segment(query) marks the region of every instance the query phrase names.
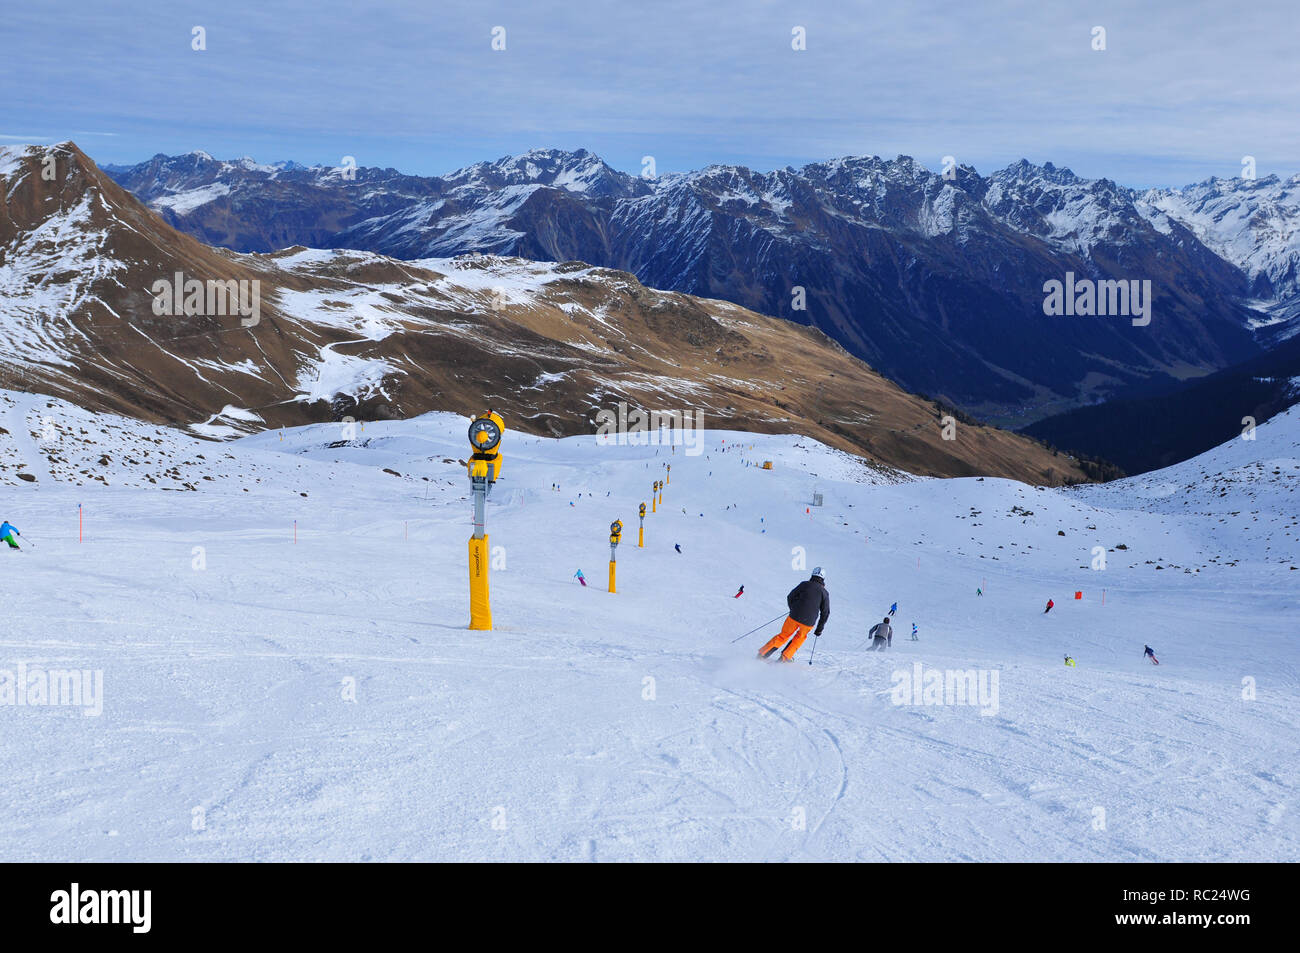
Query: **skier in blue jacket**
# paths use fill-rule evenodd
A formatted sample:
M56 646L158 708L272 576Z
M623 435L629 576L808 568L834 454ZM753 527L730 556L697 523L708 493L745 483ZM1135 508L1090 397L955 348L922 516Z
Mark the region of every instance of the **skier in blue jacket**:
M17 528L5 520L0 526L0 541L6 542L11 549L20 549L15 537L21 535Z

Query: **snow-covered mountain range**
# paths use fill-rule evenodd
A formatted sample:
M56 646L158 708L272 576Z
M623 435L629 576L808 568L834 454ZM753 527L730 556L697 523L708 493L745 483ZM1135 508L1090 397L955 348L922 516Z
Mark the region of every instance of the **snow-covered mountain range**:
M1250 282L1250 291L1266 309L1293 315L1300 295L1300 174L1283 179L1275 175L1254 179L1217 177L1177 190L1151 190L1141 195L1137 207L1161 231L1171 231L1176 224L1189 228L1202 243L1244 271ZM1287 336L1295 334L1300 327L1287 326Z
M627 273L576 262L553 263L477 255L400 261L369 252L293 248L270 254L241 254L211 247L176 231L101 172L74 145L0 151L0 368L8 387L62 397L89 409L193 426L209 436L353 416L360 420L413 416L433 409L472 412L489 402L521 426L545 434L591 433L596 412L626 401L631 407L702 412L711 425L807 434L908 472L948 475L991 474L1050 484L1085 479L1077 462L1020 436L970 422L945 440L943 408L899 388L814 330L727 303L649 289ZM245 316L228 305L255 291L258 314ZM239 169L265 176L294 171L241 163ZM199 287L193 310L185 286ZM160 314L158 282L167 304ZM597 174L585 182L604 189Z
M407 176L390 169L271 167L192 154L108 169L114 177L179 228L216 245L260 252L298 243L370 250L405 259L479 251L558 261L574 259L629 270L647 285L713 297L816 326L906 388L944 398L996 419L1027 421L1110 397L1167 390L1260 353L1257 328L1284 334L1294 295L1296 201L1290 184L1269 178L1248 184L1216 180L1180 191L1141 191L1022 161L985 177L966 165L936 175L911 158L851 157L764 173L733 165L652 177L623 174L586 151L535 150L433 178ZM1137 329L1121 317L1045 317L1044 283L1066 277L1152 281L1154 322Z

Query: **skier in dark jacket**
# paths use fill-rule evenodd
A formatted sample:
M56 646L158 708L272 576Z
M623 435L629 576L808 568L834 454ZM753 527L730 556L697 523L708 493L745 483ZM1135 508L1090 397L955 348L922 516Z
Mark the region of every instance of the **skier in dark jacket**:
M1159 663L1154 654L1154 650L1149 645L1145 645L1144 657L1150 658L1152 664L1158 665Z
M814 635L820 637L829 617L829 597L821 567L816 567L809 580L800 583L786 596L789 614L780 632L759 650L759 658L768 658L783 645L786 645L780 656L783 662L792 662L795 654L806 639L808 632L816 625Z
M880 623L872 627L868 634L873 638L873 642L868 651L883 651L892 646L892 629L888 615Z

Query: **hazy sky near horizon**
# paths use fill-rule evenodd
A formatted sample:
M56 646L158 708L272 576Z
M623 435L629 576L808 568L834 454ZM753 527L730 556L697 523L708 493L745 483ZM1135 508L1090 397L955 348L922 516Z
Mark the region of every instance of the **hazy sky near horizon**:
M652 3L426 2L118 2L67 1L10 8L0 29L0 144L73 140L102 165L200 149L219 156L336 164L347 154L360 164L431 175L535 147L588 148L625 171L639 172L643 156L654 156L658 173L733 162L764 170L845 155L910 155L938 171L946 154L985 173L1023 157L1134 186L1171 185L1240 174L1243 155L1255 156L1259 175L1300 173L1300 36L1298 7L1282 0L1237 5L1194 0L918 2L796 2L668 0ZM194 26L206 31L206 50L191 49ZM492 50L493 27L505 27L505 50ZM806 50L792 50L793 28L806 30ZM1095 26L1105 27L1106 50L1092 49Z

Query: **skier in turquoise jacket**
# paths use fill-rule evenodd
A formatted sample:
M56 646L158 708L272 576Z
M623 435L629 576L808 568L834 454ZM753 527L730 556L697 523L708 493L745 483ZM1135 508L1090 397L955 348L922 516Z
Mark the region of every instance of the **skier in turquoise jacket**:
M0 526L0 541L6 542L11 549L20 549L15 537L21 535L18 529L5 520Z

